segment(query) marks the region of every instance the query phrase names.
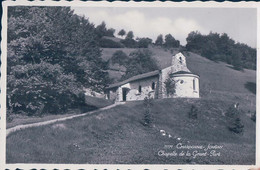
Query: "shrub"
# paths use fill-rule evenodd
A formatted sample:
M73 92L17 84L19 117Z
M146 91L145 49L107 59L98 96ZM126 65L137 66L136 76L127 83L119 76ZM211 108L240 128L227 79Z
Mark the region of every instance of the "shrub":
M144 122L145 127L146 126L150 126L152 122L151 108L153 104L153 100L150 95L149 93L147 98L146 96L143 103L144 105L145 109L144 116L144 120L143 118Z
M124 44L125 47L130 48L137 48L138 47L137 43L134 39L126 38L126 39L119 41L123 44Z
M189 113L188 112L189 118L193 119L197 119L198 115L198 109L194 104L193 106L192 104L191 109Z
M230 131L237 133L242 133L243 131L244 126L241 122L241 119L238 117L234 119L233 122L230 123L228 127Z
M233 106L231 106L227 111L225 115L226 115L227 119L227 126L229 130L233 132L238 134L243 132L244 125L242 124L239 114L240 114L238 108L237 108Z
M112 57L111 60L113 64L118 63L120 65L126 65L128 60L128 58L127 53L126 55L123 51L119 50L115 52Z
M176 91L176 82L169 77L168 77L164 83L165 84L165 88L167 96L168 97L174 95Z
M110 39L105 38L101 38L100 41L100 46L103 48L123 48L124 46L120 43L114 41Z

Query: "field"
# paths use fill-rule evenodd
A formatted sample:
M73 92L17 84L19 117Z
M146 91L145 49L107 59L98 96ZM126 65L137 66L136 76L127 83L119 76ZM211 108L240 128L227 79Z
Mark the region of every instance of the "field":
M169 99L153 100L152 110L153 122L151 128L142 124L145 110L142 101L138 102L129 102L124 105L120 105L105 111L98 112L95 115L83 117L42 127L32 128L17 132L7 137L7 163L101 163L105 164L116 163L126 163L155 164L159 163L168 164L185 164L189 163L204 164L254 164L255 160L255 124L247 114L242 114L241 118L244 125L244 133L239 135L231 132L227 129L227 122L224 113L232 103L232 97L226 97L225 100L218 100L209 98L205 99ZM177 143L197 145L220 145L224 147L219 151L221 155L216 157L168 157L158 156L158 150L165 150L164 145L176 145ZM198 119L191 119L187 117L192 104L197 106L199 110ZM246 103L245 98L236 96L242 103ZM159 130L164 130L166 134L164 137ZM246 106L242 104L241 109L244 110Z

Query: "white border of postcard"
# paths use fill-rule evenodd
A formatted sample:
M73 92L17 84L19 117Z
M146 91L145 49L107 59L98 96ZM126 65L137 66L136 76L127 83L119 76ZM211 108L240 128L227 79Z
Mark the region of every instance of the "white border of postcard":
M6 148L6 86L7 42L7 7L10 6L22 5L31 6L77 6L100 7L188 7L227 8L257 8L257 16L258 20L257 27L257 58L259 57L260 37L259 31L260 25L260 3L254 2L199 2L201 1L193 2L125 2L117 2L119 1L111 2L102 1L96 2L84 2L76 0L70 2L62 0L63 1L31 1L21 0L17 1L8 1L2 2L3 15L2 16L2 32L1 51L2 49L1 58L1 81L0 104L1 104L0 113L0 169L14 169L18 168L23 169L55 169L102 169L116 169L125 170L129 169L133 170L137 169L162 170L166 169L170 170L175 169L196 169L222 169L224 170L233 169L237 170L254 169L260 168L260 157L259 153L260 147L258 144L260 143L260 133L259 135L260 129L259 123L260 119L258 111L259 113L259 93L258 93L260 89L259 85L260 81L259 76L259 69L257 69L257 94L256 103L257 109L256 140L256 165L185 165L162 165L155 164L151 165L147 164L143 165L139 164L130 165L132 164L62 164L6 164L5 156ZM260 61L257 59L257 68L260 64Z

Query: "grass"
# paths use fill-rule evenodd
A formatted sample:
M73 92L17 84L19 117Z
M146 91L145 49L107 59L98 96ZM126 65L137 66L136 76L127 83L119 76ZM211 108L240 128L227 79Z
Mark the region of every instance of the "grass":
M10 128L14 127L18 125L23 125L28 124L41 122L55 119L67 117L77 114L80 114L84 111L81 109L73 109L71 110L70 110L64 114L61 113L56 115L50 115L34 116L18 115L20 114L14 115L12 115L12 121L8 121L6 127L6 128ZM86 104L88 104L90 110L89 111L108 106L113 104L113 102L109 100L107 100L100 98L88 96L85 96Z
M95 163L112 164L110 163L125 164L188 164L192 163L201 164L255 164L255 123L245 114L241 115L241 120L245 126L243 134L239 135L233 133L228 130L226 125L227 121L223 113L233 102L232 97L225 94L222 101L210 96L200 99L167 99L155 100L152 108L153 124L150 128L142 125L145 109L142 101L134 102L129 102L124 105L120 105L105 111L98 112L91 116L87 116L73 119L51 125L23 130L14 133L7 137L7 149L6 154L7 163L87 163L91 164ZM175 145L180 142L184 144L201 145L216 144L223 145L220 157L199 157L194 159L187 157L161 157L157 154L159 150L164 149L164 145ZM197 106L199 110L198 119L193 120L188 118L188 113L192 104ZM242 110L247 110L246 99L242 96L237 95L237 99L241 104L240 106ZM171 138L161 135L160 130L164 130L173 137Z

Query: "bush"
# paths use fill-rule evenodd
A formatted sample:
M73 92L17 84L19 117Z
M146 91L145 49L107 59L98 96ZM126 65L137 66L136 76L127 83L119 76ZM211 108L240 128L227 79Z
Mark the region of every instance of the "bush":
M229 130L233 132L238 134L243 132L244 125L242 124L239 114L240 114L238 108L236 108L233 106L231 106L227 111L225 115L226 115L227 119L227 126Z
M100 46L103 48L123 48L124 46L120 43L114 41L110 39L105 38L101 38L100 41Z
M244 126L241 122L241 120L238 116L237 118L233 120L234 121L230 123L228 127L230 131L237 133L242 133L243 131Z
M126 54L122 51L121 50L117 50L113 55L111 59L112 63L114 64L118 63L116 64L122 65L126 65L128 60L128 58L127 54Z
M187 114L189 114L189 118L193 119L197 119L198 115L198 108L194 105L192 105L191 108L190 112Z
M153 104L153 100L150 95L149 93L147 98L146 96L143 103L144 105L145 109L144 116L144 120L143 118L144 122L145 127L146 126L150 126L152 122L151 108Z
M137 42L133 39L127 38L126 39L119 41L123 44L124 44L125 47L130 48L137 48L138 46Z

